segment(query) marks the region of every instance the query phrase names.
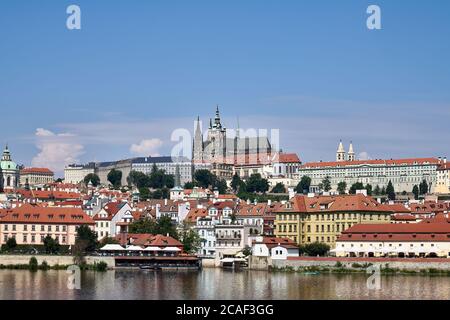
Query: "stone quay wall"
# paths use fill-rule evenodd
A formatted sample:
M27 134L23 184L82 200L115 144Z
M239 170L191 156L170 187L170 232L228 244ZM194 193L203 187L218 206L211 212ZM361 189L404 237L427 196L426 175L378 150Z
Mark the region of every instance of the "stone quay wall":
M45 260L49 266L62 265L73 265L74 263L73 256L57 255L5 255L1 254L0 257L0 265L13 265L28 264L32 256L37 259L39 266ZM109 268L115 267L115 261L114 257L87 256L86 255L85 260L87 264L93 264L101 262L105 262Z
M351 269L353 264L357 264L361 265L368 264L385 268L387 264L389 268L391 268L412 271L416 271L432 269L450 271L450 259L430 258L432 259L414 259L382 258L328 258L301 257L297 258L291 258L287 260L272 260L272 267L281 268L291 267L295 269L309 267L335 267L338 262L342 264L345 268Z

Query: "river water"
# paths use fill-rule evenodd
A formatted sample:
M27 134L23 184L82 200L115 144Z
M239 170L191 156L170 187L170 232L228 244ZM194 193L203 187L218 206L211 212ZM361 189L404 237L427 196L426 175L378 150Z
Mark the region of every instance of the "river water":
M103 273L89 271L81 273L81 290L68 289L69 274L64 271L41 271L35 272L16 270L0 270L0 299L18 299L22 300L39 299L70 299L93 300L97 299L154 300L169 300L176 299L186 300L223 299L227 300L296 299L316 300L339 299L365 300L370 299L450 299L450 277L409 275L382 276L380 290L369 290L366 284L367 276L363 274L333 274L309 275L294 273L274 273L255 271L226 271L218 269L205 269L199 272L187 271L178 272L129 270L116 270Z

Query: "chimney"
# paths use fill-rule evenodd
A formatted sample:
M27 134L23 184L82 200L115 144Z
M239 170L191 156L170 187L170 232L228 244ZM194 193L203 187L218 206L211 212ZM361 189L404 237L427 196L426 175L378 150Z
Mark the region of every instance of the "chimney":
M447 162L447 157L446 158L445 156L443 161L445 165Z
M271 199L268 199L268 206L271 206L272 202L271 203Z
M166 199L164 199L164 205L167 206L168 200Z

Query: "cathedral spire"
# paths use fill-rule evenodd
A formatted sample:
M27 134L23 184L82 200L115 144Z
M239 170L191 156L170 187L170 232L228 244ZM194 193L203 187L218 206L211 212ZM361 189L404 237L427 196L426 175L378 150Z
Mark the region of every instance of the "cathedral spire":
M219 106L217 105L216 109L215 122L214 127L219 129L222 128L221 122L220 119L220 115Z

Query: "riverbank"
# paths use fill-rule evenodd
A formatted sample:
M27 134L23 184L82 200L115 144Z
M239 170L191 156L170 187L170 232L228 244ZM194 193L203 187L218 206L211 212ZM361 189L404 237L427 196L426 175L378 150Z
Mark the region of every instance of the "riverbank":
M20 269L20 266L24 266L29 264L31 258L35 257L38 265L46 264L50 268L60 269L70 265L74 265L74 257L69 255L16 255L0 254L0 268L7 269ZM86 265L96 265L101 263L105 263L108 269L115 268L115 261L114 257L86 256L84 260Z
M345 273L350 273L367 272L367 268L372 266L380 270L384 274L394 274L398 273L407 274L437 274L450 276L450 259L433 258L429 259L412 259L390 258L346 258L324 257L296 257L285 260L272 260L269 266L269 270L276 271L299 272Z

